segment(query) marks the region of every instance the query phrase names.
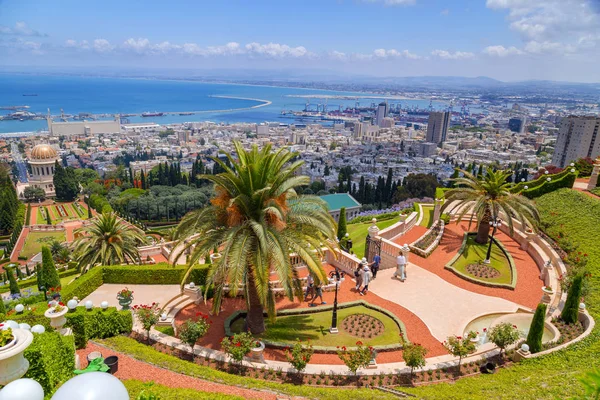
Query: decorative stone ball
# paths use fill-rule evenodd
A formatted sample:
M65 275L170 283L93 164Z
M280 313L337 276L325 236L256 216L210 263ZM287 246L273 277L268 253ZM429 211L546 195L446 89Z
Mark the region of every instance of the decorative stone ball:
M0 400L44 400L44 392L42 386L35 380L27 378L22 378L11 382L4 387L0 392Z
M570 163L570 165L572 168L575 164L574 163Z
M549 172L547 169L545 172L546 175L550 173Z
M88 311L89 310L93 308L93 302L89 300L85 302L85 307Z
M575 170L573 167L570 171L572 172L570 173L574 173L575 171Z
M529 345L528 345L525 343L524 342L521 346L521 350L524 352L529 352Z
M521 182L525 182L525 178L521 178Z
M22 313L24 310L24 306L23 304L19 304L15 306L15 311L18 313Z
M104 310L107 309L109 305L107 301L102 301L100 306L102 306L100 307Z
M584 304L583 302L579 304L579 309L582 311L584 311L586 308L585 302Z
M110 374L99 372L90 372L80 375L78 375L64 383L55 393L51 399L54 400L70 400L75 399L98 400L110 399L113 400L129 400L129 395L123 383L117 378Z
M31 327L31 332L34 333L41 334L45 332L45 327L41 325L33 325L35 326Z
M31 326L29 324L25 323L20 323L19 326L19 328L25 330L29 330L27 331L31 330Z
M549 177L546 179L549 183L551 180L551 178Z
M526 191L528 189L528 185L525 185L524 188Z
M164 321L167 319L167 315L166 313L162 313L160 317L161 320Z
M5 320L2 330L13 329L19 329L19 324L16 322L12 320L7 320L6 322Z
M189 284L189 288L193 288L191 289L195 288L195 283L194 282L190 282Z
M78 301L74 299L72 299L67 302L67 306L70 310L74 310L77 306L78 305Z

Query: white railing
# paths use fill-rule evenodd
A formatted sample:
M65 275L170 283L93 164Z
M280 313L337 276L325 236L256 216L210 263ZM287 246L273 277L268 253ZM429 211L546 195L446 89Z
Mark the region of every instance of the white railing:
M387 239L392 239L398 236L402 235L411 229L415 224L417 220L418 213L414 212L408 215L405 221L400 221L378 232L378 236Z
M30 227L30 231L40 232L49 231L64 231L65 229L63 224L52 225L42 224L37 224L35 225L31 225Z
M444 229L444 223L442 220L438 220L428 229L426 233L409 245L409 247L413 253L425 258L429 256L433 252L440 242L443 235ZM434 233L438 228L439 225L439 229L435 238L433 242L425 249L416 246L418 243Z

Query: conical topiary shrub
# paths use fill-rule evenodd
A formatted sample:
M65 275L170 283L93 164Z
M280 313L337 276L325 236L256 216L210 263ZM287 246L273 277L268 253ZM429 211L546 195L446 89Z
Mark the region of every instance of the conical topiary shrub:
M547 307L546 304L540 303L537 307L534 315L532 321L526 342L529 346L531 352L536 353L542 350L542 339L544 331L545 325L545 316Z
M570 324L577 322L578 318L578 309L582 291L583 281L583 277L580 273L579 275L575 276L569 289L568 294L563 310L561 314L561 318L565 323Z
M41 280L42 284L47 290L51 288L56 288L60 286L60 279L57 271L55 267L51 252L48 247L44 246L42 249L42 262L41 273L42 275Z

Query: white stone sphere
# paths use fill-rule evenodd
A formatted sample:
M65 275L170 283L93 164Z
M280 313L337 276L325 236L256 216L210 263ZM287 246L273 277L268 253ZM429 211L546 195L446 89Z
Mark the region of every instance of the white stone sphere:
M528 188L527 184L526 186L525 184L524 189L527 190Z
M586 308L586 307L585 303L581 302L579 305L579 309L581 310L585 310Z
M27 378L22 378L11 382L4 387L0 392L0 400L44 400L44 392L42 386L35 380Z
M103 400L107 399L116 400L129 400L129 395L123 383L117 378L110 374L102 372L91 372L78 375L64 383L55 393L51 399L54 400L71 400L75 399L96 400Z
M31 332L34 333L41 334L45 332L45 327L41 325L33 325L35 326L31 327Z
M31 330L31 326L29 324L25 323L20 323L19 326L20 329L26 330L30 331Z
M190 282L189 287L190 288L195 288L195 283L194 282Z
M6 320L2 329L2 330L13 329L19 329L19 324L16 322L12 320Z
M106 309L107 309L109 305L107 301L102 301L100 307L101 305L101 308L105 310Z
M85 308L89 310L90 309L93 307L93 302L90 300L89 300L85 302Z
M546 179L549 183L551 180L551 178L549 177Z
M73 299L72 299L67 302L67 307L71 310L75 309L76 308L78 304L77 300Z
M23 304L19 304L15 306L15 311L18 313L20 313L24 311L24 306Z
M530 348L528 347L530 346L525 343L524 342L521 346L521 350L524 352L528 352Z

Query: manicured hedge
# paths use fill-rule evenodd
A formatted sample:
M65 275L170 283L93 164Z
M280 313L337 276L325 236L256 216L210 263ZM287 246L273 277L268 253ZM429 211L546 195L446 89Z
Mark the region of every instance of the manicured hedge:
M30 287L37 286L37 278L35 277L28 278L30 279L22 280L17 282L20 289L22 289ZM79 273L74 269L70 269L68 270L59 272L59 276L60 278L77 275L75 274ZM0 293L5 293L9 291L9 285L5 285L0 287Z
M44 314L48 307L46 302L40 302L38 303L32 304L26 307L26 309L23 313L17 314L14 310L7 313L6 316L0 314L0 320L11 319L18 323L26 323L31 326L38 325L43 325L47 331L52 331L53 329L50 325L50 321Z
M24 377L33 379L41 384L48 399L58 386L73 376L75 350L72 336L63 336L56 332L48 331L42 334L34 334L34 339L31 345L25 350L24 355L29 362L29 369Z
M61 293L63 299L68 300L75 296L81 299L85 298L104 283L123 284L180 284L186 270L186 266L172 266L166 263L160 263L155 265L129 265L113 266L95 267L79 277L66 288ZM187 283L193 281L196 285L200 286L205 284L208 271L208 266L204 265L195 266L187 279Z
M529 188L529 189L521 191L521 193L528 198L533 199L562 188L572 188L575 181L577 177L577 172L573 173L569 173L560 177L555 179L553 178L550 182L544 181L541 185Z
M66 326L72 328L76 347L81 348L85 347L89 339L100 338L108 338L123 333L131 333L133 321L131 311L119 311L114 307L110 307L105 310L95 308L89 311L82 307L77 307L75 310L66 314L67 321Z

